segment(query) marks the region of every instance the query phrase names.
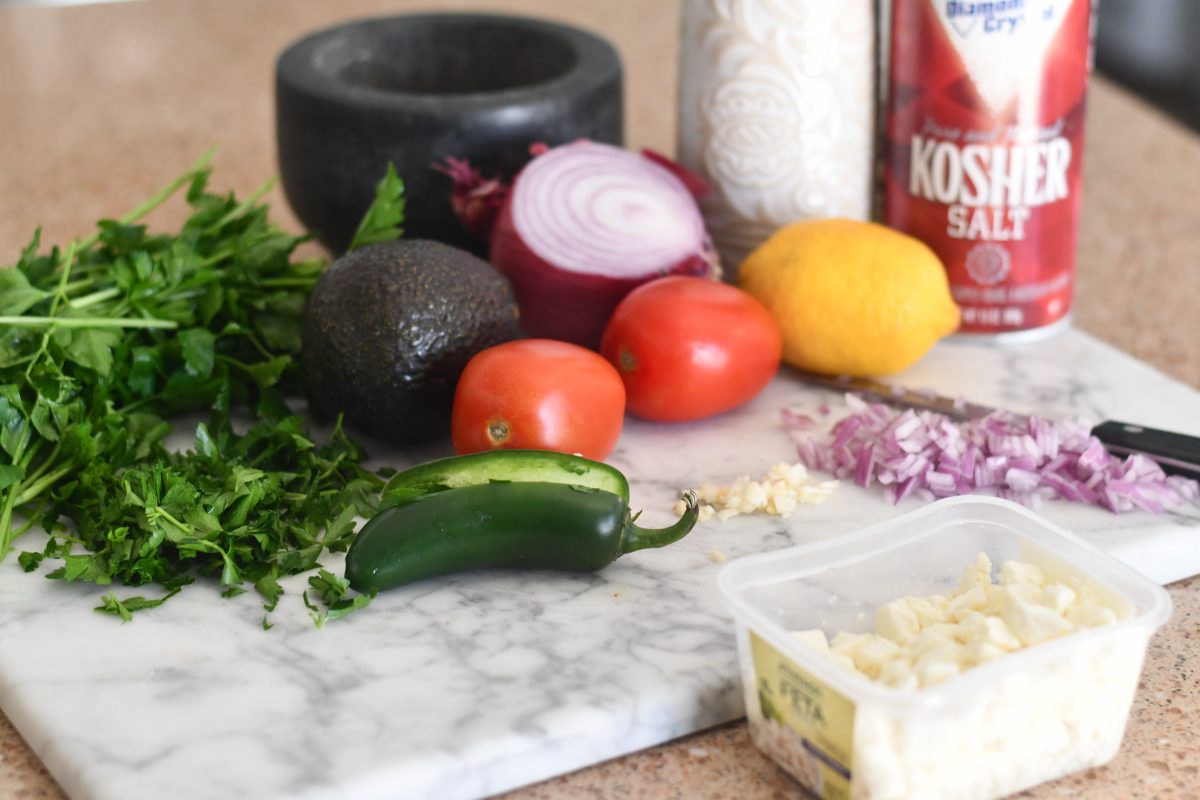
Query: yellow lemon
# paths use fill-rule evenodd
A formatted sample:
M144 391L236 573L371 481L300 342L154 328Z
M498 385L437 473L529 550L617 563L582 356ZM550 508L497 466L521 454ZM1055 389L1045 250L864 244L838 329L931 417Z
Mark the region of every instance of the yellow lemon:
M959 310L951 297L943 265L933 251L919 240L878 224L841 219L823 219L795 223L781 229L748 256L739 271L739 285L770 308L784 335L784 361L802 369L832 375L880 376L897 373L917 361L942 337L954 331L959 323Z

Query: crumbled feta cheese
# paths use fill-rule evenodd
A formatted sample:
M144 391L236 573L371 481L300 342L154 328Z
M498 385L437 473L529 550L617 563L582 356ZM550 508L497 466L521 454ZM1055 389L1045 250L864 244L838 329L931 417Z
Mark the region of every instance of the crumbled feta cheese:
M954 622L959 622L971 613L984 611L987 607L990 598L988 590L981 586L975 586L970 589L956 595L948 602L945 612L948 619Z
M1014 561L1003 562L1001 567L999 581L1000 585L1023 584L1041 586L1045 584L1045 578L1041 570L1035 565Z
M895 688L916 689L919 684L913 670L912 662L903 658L898 658L884 665L878 677L878 681Z
M862 646L871 634L864 633L862 634L841 631L834 635L830 643L830 647L833 652L846 656L852 659L858 648Z
M966 567L961 576L959 588L962 593L976 587L987 587L992 585L991 576L991 561L985 553L979 553L974 563Z
M843 654L839 653L830 652L830 658L836 665L850 672L857 672L853 659Z
M822 631L804 631L793 634L799 640L838 659L839 663L867 678L896 687L916 688L944 682L975 666L1016 650L1065 635L1081 628L1110 624L1118 619L1113 609L1102 603L1098 595L1082 581L1069 576L1062 582L1049 583L1038 566L1013 561L1003 563L999 571L999 583L992 583L992 562L982 553L963 571L958 589L948 596L905 597L889 602L876 611L874 632L837 632L829 642Z
M1085 627L1099 627L1117 622L1117 617L1112 608L1099 606L1083 607L1073 606L1068 612L1068 620L1075 624Z
M918 685L929 686L944 682L960 674L959 651L951 650L928 653L921 658L913 667Z
M939 595L921 598L915 597L904 598L902 602L906 602L916 615L922 626L927 626L941 621L949 602L947 598Z
M815 650L822 653L830 653L830 647L826 636L823 631L816 629L802 631L795 631L791 632L791 636L798 641Z
M872 678L877 678L884 665L893 660L901 653L901 646L886 638L879 636L869 636L855 652L853 658L855 665L859 671Z
M1050 640L1071 632L1076 627L1052 609L1035 603L1017 593L1010 593L1006 598L1001 612L1001 616L1015 636L1026 646Z
M1069 587L1062 584L1052 584L1045 587L1043 596L1045 604L1055 609L1060 615L1065 614L1077 598L1077 593Z
M875 617L876 629L878 633L900 644L905 644L914 640L921 628L921 622L912 606L903 599L889 602L878 610Z

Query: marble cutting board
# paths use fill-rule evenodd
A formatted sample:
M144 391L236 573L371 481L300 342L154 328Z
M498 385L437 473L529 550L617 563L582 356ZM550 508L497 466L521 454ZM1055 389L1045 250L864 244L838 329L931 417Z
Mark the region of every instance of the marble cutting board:
M318 799L476 798L542 779L740 717L742 709L732 625L715 591L714 548L730 558L838 535L916 506L890 507L879 492L845 485L824 505L801 508L793 518L744 517L704 524L670 549L633 553L597 575L482 573L433 581L382 595L369 610L315 631L297 596L304 583L292 579L269 632L260 629L261 609L253 593L223 601L213 587L191 587L165 606L125 624L91 611L101 591L20 574L15 557L0 566L0 705L75 800L203 800L221 797ZM944 343L903 377L903 382L1025 412L1131 421L1200 435L1200 394L1078 331L1033 346L1003 349L962 342ZM833 396L784 374L748 408L702 423L659 427L631 420L611 461L631 477L634 507L645 507L645 524L664 524L680 487L762 473L771 463L796 460L777 413L785 405L814 405ZM1055 501L1040 510L1163 583L1200 572L1200 511L1167 516L1121 515ZM444 446L387 460L397 465L446 453ZM31 535L20 546L41 546Z

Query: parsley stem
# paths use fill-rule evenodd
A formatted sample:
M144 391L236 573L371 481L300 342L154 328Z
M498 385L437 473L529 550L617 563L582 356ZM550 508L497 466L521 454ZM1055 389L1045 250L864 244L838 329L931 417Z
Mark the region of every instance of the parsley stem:
M192 529L187 525L177 519L165 509L160 506L155 507L147 510L147 517L154 518L164 519L169 523L185 534L192 533Z
M26 475L22 485L28 485L35 481L49 469L54 464L62 445L61 438L54 446L50 453L33 472ZM32 463L30 458L29 463Z
M236 335L243 335L261 355L268 361L276 357L276 354L265 348L259 340L255 337L251 331L244 329L233 332ZM221 360L243 369L248 372L252 372L252 367L242 362L232 358L223 356L218 356Z
M339 455L319 474L313 483L316 484L320 484L332 474L340 465L343 457Z
M178 328L178 323L173 321L150 318L81 317L29 316L0 316L0 326L35 328L109 328L132 329L165 329L172 330Z
M206 232L219 230L234 220L242 216L254 208L262 197L273 188L276 179L272 178L265 182L253 193L224 216L209 226Z
M39 522L39 518L45 504L43 501L35 510L29 512L25 523L20 528L16 528L11 538L12 542L19 538L33 528Z
M88 547L88 543L82 539L71 535L61 530L53 534L54 538L60 542L70 545L79 545L87 550Z
M121 295L121 290L115 286L111 288L97 291L68 301L68 305L75 309L84 308Z
M77 280L69 281L64 288L68 294L79 289L89 287L96 284L96 278L82 278ZM86 269L88 265L81 265L81 267L77 267L75 271L77 271L81 268Z
M128 414L153 403L159 402L161 398L155 394L135 401L123 406L113 409L117 414L124 415Z
M76 251L76 245L73 241L67 248L63 263L63 271L49 308L49 316L41 319L48 319L53 322L60 302L65 297L66 289ZM52 330L47 330L42 336L37 350L24 371L26 376L30 375L40 359L46 352L48 347ZM0 317L0 325L6 325L5 320L11 320L8 324L15 326L21 325L21 321L32 317L14 316L16 317Z
M3 506L0 510L0 561L2 561L9 551L14 537L12 523L13 511L15 506L17 485L12 485L6 492Z
M71 243L68 247L64 256L62 272L58 284L51 302L49 316L54 317L60 304L66 297L66 287L68 283L78 249L75 243Z
M199 262L200 266L208 267L219 263L229 258L236 251L232 248L228 247L224 247L215 250L206 258Z
M34 440L27 450L14 462L23 469L27 469L32 462L40 449L42 444L42 440Z
M15 498L17 505L23 505L35 498L42 492L51 487L59 480L72 472L75 468L75 464L68 464L46 475L30 485Z

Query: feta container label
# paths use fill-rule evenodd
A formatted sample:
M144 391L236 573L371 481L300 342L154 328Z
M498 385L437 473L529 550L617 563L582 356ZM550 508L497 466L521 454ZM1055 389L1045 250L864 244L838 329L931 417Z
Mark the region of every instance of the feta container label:
M761 743L801 783L822 800L846 800L850 797L855 709L854 703L785 656L756 634L750 631L751 655L756 675L756 692L762 716L768 727L779 727L792 734L786 742L776 741Z

